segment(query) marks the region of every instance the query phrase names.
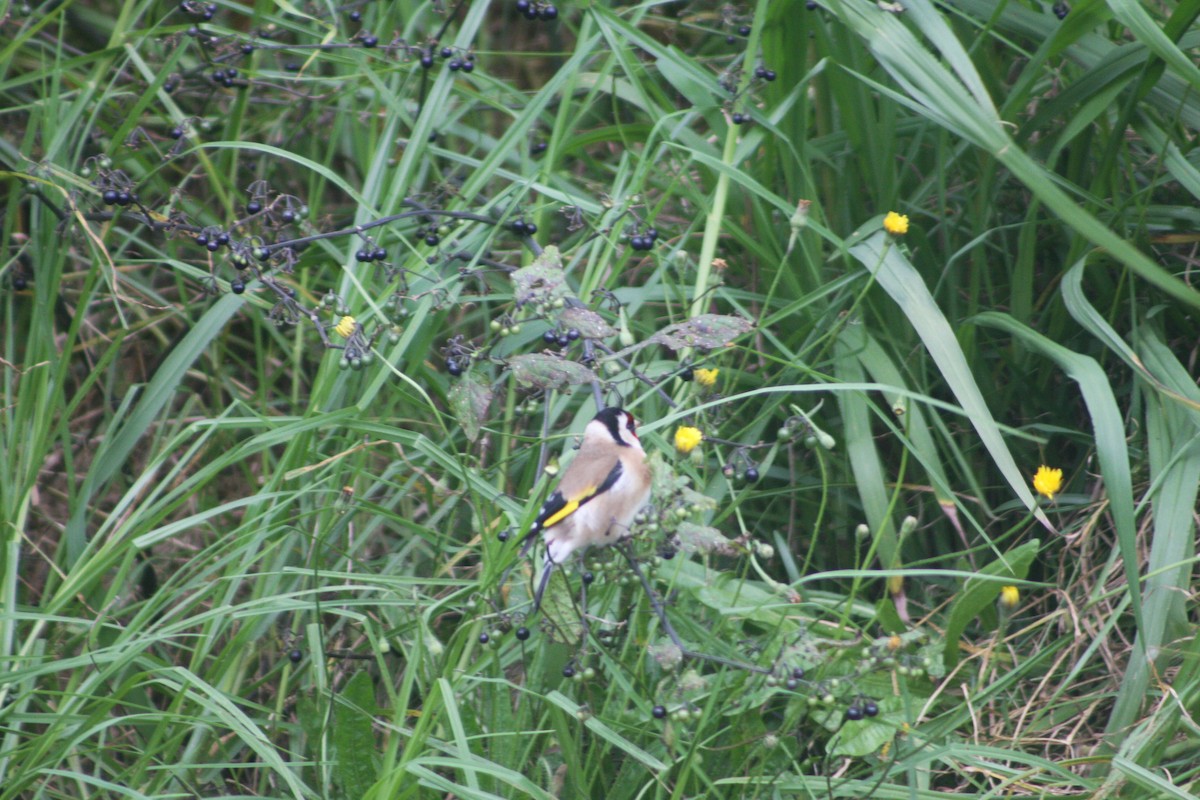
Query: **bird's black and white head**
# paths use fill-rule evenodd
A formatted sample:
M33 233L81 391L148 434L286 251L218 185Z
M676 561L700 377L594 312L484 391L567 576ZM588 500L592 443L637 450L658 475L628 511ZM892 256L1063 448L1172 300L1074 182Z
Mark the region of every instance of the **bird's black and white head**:
M598 440L606 440L620 446L642 449L636 431L637 422L630 413L618 407L608 407L600 411L589 424L585 432L585 440L593 437Z

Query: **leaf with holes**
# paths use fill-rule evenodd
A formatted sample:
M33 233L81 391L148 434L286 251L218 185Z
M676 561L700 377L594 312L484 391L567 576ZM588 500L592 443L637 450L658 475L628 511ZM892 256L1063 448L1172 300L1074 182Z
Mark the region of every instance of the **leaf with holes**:
M720 531L713 527L687 522L681 522L675 530L683 551L688 554L696 552L709 553L716 553L724 555L736 555L738 551L734 549L730 542Z
M726 315L707 314L667 327L650 337L649 342L664 345L674 350L679 350L692 347L706 349L713 349L725 346L741 335L753 329L753 323L742 317Z
M488 408L493 398L491 386L469 372L451 388L449 397L452 410L458 422L471 442L476 441L486 417Z
M561 389L567 386L588 383L599 380L594 372L583 365L556 356L543 354L523 354L508 359L508 366L516 379L521 386L542 389Z
M617 330L610 325L597 313L586 308L578 307L564 309L559 316L559 320L563 327L577 329L584 338L591 339L603 339L616 335Z
M533 263L512 273L511 278L514 285L514 294L517 305L549 303L560 298L565 300L574 296L566 282L558 248L549 244L535 259Z

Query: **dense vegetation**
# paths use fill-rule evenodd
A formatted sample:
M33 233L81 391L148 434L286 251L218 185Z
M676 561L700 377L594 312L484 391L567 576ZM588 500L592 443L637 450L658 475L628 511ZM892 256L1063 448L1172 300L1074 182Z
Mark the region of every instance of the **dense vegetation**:
M1200 227L1198 2L991 2L552 3L547 0L309 3L28 2L10 7L0 37L0 160L4 176L0 378L0 797L928 797L934 794L1187 797L1194 792L1200 686L1193 592L1200 427L1194 262ZM624 551L600 549L555 574L542 612L530 613L534 561L519 559L521 537L599 404L631 409L654 468L655 492Z

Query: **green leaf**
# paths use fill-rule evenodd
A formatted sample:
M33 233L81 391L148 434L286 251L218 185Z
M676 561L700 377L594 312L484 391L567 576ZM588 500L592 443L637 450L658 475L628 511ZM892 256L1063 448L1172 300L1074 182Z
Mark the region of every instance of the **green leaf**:
M336 756L333 768L334 777L346 798L361 798L376 780L376 770L373 759L376 751L376 743L372 732L374 700L374 685L370 674L366 671L359 671L352 676L340 694L334 717L333 741Z
M1040 548L1040 540L1034 539L1018 546L1009 552L978 570L978 577L968 579L955 601L948 618L945 636L946 643L942 661L948 671L957 664L960 654L958 643L967 626L978 617L982 610L995 602L1002 588L1008 581L1023 580Z
M1054 527L1037 503L1025 475L1015 462L971 370L952 327L937 304L921 276L901 250L880 230L865 240L851 247L850 252L872 273L879 284L895 301L921 339L944 379L974 426L980 439L1015 494L1047 529L1053 531Z

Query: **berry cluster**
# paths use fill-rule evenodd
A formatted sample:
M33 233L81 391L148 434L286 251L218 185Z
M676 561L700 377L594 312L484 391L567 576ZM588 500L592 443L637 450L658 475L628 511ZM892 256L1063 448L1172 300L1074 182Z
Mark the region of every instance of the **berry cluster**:
M526 221L521 217L511 223L511 229L516 233L520 235L531 236L537 233L538 227L535 223Z
M557 18L559 12L557 7L552 3L539 0L516 0L515 7L518 12L528 20L536 20L551 21Z
M752 29L750 25L744 24L739 24L736 28L736 35L732 34L727 34L725 38L726 44L736 44L738 37L746 38L750 36Z
M630 247L636 251L647 251L652 250L659 235L658 229L651 227L646 229L644 233L636 233L629 237L629 241Z
M441 349L445 359L445 367L448 374L456 378L461 376L470 366L474 353L472 346L466 342L462 335L456 335L446 342L448 343Z
M211 21L214 17L219 7L214 3L201 3L194 0L182 0L179 6L180 11L194 17L198 17L202 21Z
M235 79L240 75L236 67L228 67L223 69L217 69L211 73L211 80L227 88L231 88L235 86Z
M549 345L557 345L564 348L581 337L581 332L575 328L571 328L563 332L552 328L547 330L543 334L543 341Z
M363 247L356 251L355 256L355 260L359 263L367 263L385 260L388 254L386 249L382 247L368 245Z

